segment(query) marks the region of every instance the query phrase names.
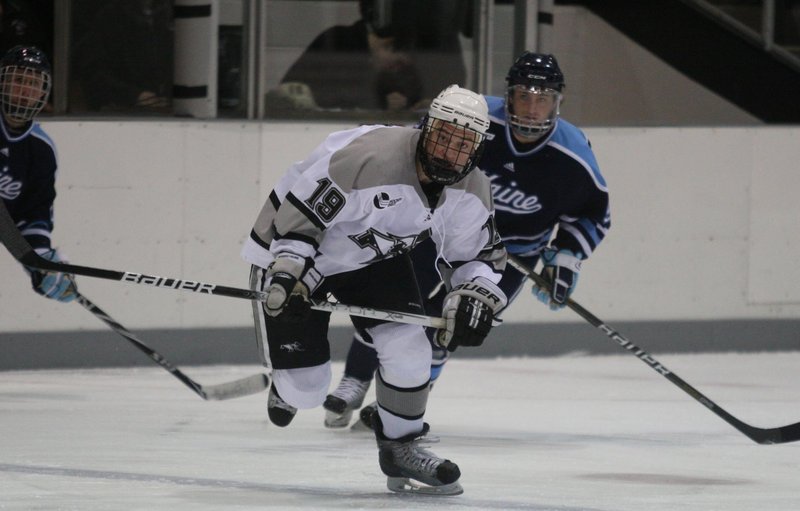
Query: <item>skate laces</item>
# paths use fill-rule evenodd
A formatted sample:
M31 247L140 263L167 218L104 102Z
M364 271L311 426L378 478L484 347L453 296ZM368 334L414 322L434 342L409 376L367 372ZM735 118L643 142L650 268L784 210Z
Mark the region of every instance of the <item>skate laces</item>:
M297 412L297 409L284 401L275 391L269 393L268 400L268 408L279 408L290 412L293 414Z
M435 475L436 468L446 460L438 457L423 446L438 443L440 438L436 437L421 436L408 442L399 444L395 449L395 456L399 457L403 465L416 471L431 475Z
M332 395L346 401L350 405L360 406L370 384L369 381L364 381L348 376L344 376L338 386L334 391Z

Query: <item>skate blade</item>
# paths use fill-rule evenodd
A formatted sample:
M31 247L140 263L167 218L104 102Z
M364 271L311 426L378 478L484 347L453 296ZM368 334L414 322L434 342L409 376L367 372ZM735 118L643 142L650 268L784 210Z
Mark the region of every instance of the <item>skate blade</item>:
M392 491L400 493L420 494L424 495L445 496L454 496L462 494L465 491L458 481L446 485L434 486L428 485L405 477L387 477L387 488Z
M346 428L349 424L353 414L354 413L350 410L342 414L338 414L334 412L326 411L324 422L324 427L332 429L337 429Z

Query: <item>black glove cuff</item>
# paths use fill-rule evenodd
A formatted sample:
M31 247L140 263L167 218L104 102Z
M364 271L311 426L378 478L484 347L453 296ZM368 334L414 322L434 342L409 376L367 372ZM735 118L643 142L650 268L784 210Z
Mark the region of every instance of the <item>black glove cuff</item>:
M280 271L271 275L271 279L270 284L274 284L283 287L286 291L286 295L289 296L298 280L295 276L287 272Z

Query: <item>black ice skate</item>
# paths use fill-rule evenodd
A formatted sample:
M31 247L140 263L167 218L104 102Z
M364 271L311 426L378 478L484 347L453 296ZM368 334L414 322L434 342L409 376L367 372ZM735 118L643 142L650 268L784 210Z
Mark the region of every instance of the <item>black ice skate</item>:
M358 420L355 421L351 427L352 431L373 431L372 420L372 416L377 410L377 402L373 400L373 402L363 407L360 411Z
M329 428L343 428L348 425L352 417L354 411L361 407L362 403L372 381L363 381L353 377L347 376L343 376L342 380L334 391L326 397L323 407L326 411L326 415L324 421L324 425Z
M377 401L373 401L373 402L363 407L360 411L358 420L351 425L351 430L356 431L370 431L374 429L372 423L372 416L377 410ZM434 381L430 382L429 390L433 390ZM448 353L445 349L443 353ZM434 356L436 356L436 352L434 352Z
M372 415L371 423L374 428L379 450L379 461L381 469L387 476L387 488L396 492L448 496L458 495L464 492L458 481L461 472L456 464L448 460L441 458L419 446L423 443L433 443L439 440L424 438L429 429L428 423L424 424L423 432L407 435L398 439L388 439L383 434L383 427L377 412Z
M297 412L297 408L293 407L284 401L279 395L273 383L273 385L270 390L268 398L268 415L272 423L280 427L285 427L289 425Z

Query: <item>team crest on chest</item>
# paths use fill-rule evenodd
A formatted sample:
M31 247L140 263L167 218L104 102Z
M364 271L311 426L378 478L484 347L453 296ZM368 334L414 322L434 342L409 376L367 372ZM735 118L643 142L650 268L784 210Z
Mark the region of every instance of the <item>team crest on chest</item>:
M372 227L361 233L347 236L362 249L372 249L375 253L374 257L364 264L370 264L377 261L390 258L406 252L419 243L430 237L430 231L425 231L417 235L403 236L399 236L389 233L383 233Z

